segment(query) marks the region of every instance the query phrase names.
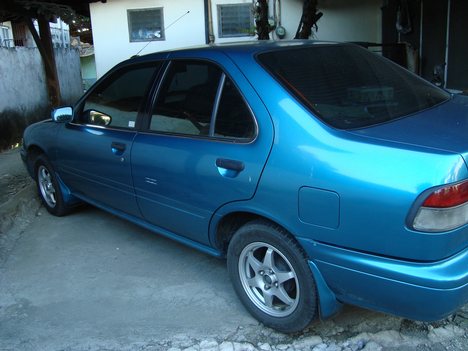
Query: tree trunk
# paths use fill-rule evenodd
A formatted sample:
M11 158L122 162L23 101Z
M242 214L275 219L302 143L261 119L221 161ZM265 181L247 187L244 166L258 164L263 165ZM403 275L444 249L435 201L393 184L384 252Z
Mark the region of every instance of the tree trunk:
M38 15L39 35L38 35L31 18L25 18L26 23L33 37L43 60L45 69L47 86L49 97L49 101L52 107L60 106L61 102L61 95L55 58L51 35L49 23L43 15Z
M258 36L258 40L268 40L271 38L269 37L270 27L268 21L268 7L267 0L259 0L255 8L256 16L255 22Z
M303 7L303 11L302 15L297 32L296 31L295 39L308 39L312 33L312 28L323 15L323 13L317 11L317 0L304 0Z

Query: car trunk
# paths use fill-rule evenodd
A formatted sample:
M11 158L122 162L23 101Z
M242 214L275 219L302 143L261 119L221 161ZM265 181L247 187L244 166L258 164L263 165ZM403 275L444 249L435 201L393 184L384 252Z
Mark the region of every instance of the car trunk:
M357 130L352 131L352 133L362 136L406 144L447 151L459 154L463 157L466 163L468 163L468 97L459 95L452 98L452 99L437 106L391 122Z

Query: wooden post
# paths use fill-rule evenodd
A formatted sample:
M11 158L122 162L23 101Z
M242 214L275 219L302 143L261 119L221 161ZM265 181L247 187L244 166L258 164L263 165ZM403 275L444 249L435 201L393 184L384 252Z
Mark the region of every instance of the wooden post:
M44 64L46 76L47 87L49 95L49 100L52 107L60 106L61 102L61 94L54 52L49 24L48 20L42 15L38 15L39 36L30 17L25 18L25 21L32 35L40 53Z
M312 28L316 23L324 14L320 12L317 13L317 0L304 0L302 17L301 18L298 29L295 36L295 39L308 39L312 33Z
M268 40L270 39L269 34L270 28L268 20L268 7L267 0L259 0L256 9L256 18L255 20L258 38L258 40Z

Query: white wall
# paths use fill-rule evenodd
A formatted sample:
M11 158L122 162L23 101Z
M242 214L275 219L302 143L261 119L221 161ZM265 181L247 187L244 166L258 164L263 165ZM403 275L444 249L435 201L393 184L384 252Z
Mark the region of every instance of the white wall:
M381 12L382 0L319 0L318 5L319 12L323 12L323 16L318 22L318 32L313 31L313 39L329 41L358 41L381 42ZM293 39L297 30L299 22L301 17L303 0L280 0L281 8L281 24L286 30L286 35L285 39ZM270 11L272 7L274 0L270 1ZM276 38L273 33L274 40Z
M381 28L382 24L381 17L381 12L382 0L319 0L319 10L323 12L323 17L319 20L318 25L319 29L315 36L317 40L345 41L364 41L381 43Z
M134 9L163 7L165 33L165 40L156 40L150 43L139 55L181 47L205 44L205 21L203 0L174 0L170 1L164 0L108 0L107 3L98 2L90 4L91 18L95 51L97 75L100 77L116 64L138 53L148 42L130 42L128 30L127 9ZM180 16L184 15L187 11L191 12L173 24Z

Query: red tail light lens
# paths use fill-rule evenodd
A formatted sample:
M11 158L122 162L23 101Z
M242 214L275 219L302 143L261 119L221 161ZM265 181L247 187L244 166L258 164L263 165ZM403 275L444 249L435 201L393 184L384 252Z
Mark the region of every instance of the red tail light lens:
M424 207L441 208L445 208L454 207L462 204L468 201L468 181L460 183L451 185L437 190L432 193L424 202L422 206Z

